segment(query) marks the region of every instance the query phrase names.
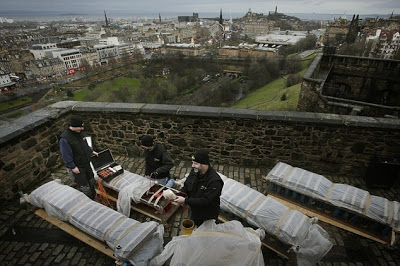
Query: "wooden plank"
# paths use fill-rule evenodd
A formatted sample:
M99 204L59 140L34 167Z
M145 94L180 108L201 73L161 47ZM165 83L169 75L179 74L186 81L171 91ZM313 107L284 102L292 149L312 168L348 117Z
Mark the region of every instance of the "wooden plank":
M266 232L265 238L261 241L262 245L271 250L283 258L289 260L293 260L294 262L294 257L287 251L290 247L290 245L280 242L280 240L276 239L276 241L268 238L269 234ZM222 221L223 222L227 222L231 219L221 214L218 216L218 220Z
M303 207L298 204L293 203L286 200L280 197L276 196L272 194L268 194L268 196L280 202L286 206L290 208L298 211L310 217L316 217L320 220L327 223L343 229L359 235L375 241L384 244L390 244L391 241L386 241L381 238L377 237L357 228L349 226L334 219L322 213L318 212L316 212L307 208Z
M181 205L174 203L172 203L172 205L168 211L164 214L163 215L163 219L164 221L162 222L167 222L172 215L181 207Z
M92 247L106 255L116 260L118 260L117 259L114 255L113 251L106 245L106 243L100 241L80 230L72 225L66 222L64 222L56 218L48 216L45 210L43 209L36 209L35 214L49 222L71 235Z

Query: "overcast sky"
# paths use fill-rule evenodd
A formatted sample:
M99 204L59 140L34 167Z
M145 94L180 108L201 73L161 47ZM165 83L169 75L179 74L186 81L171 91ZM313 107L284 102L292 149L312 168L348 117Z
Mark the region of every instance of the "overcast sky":
M266 14L270 11L274 10L277 5L279 13L307 13L330 14L390 14L393 10L395 14L400 14L400 0L290 0L266 0L262 1L256 0L192 0L0 0L0 9L3 13L9 11L52 11L62 13L72 12L89 13L102 13L104 9L108 13L161 13L165 12L186 13L189 15L194 12L199 12L201 17L201 12L218 12L222 9L223 13L236 12L241 12L246 13L250 8L253 12Z

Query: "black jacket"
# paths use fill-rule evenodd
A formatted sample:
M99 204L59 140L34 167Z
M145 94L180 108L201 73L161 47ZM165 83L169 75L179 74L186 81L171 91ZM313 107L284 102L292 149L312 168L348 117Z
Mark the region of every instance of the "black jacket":
M82 132L78 133L72 131L67 127L61 135L60 145L61 153L63 160L67 166L72 169L71 162L79 168L86 167L90 166L90 162L93 150L88 146L88 144L84 138L86 135ZM69 145L70 149L67 146L61 139L65 139Z
M220 196L222 191L223 185L223 181L215 170L210 166L206 173L203 175L196 173L192 170L186 180L184 186L182 190L186 195L185 204L189 205L191 209L191 218L198 227L206 220L213 219L217 220L219 215L220 207Z
M170 169L174 167L174 163L172 159L167 152L165 148L161 144L155 143L155 147L153 151L146 150L144 151L145 163L145 175L149 175L154 172L158 172L158 176L152 178L158 178L156 179L167 177L169 177L169 173Z

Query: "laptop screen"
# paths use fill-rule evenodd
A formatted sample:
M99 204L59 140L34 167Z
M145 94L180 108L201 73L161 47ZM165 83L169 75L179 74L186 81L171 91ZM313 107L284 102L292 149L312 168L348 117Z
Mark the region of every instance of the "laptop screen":
M114 160L110 150L108 149L105 150L100 152L99 152L98 156L92 156L91 160L94 168L97 170L101 169L104 167L108 166L114 162Z

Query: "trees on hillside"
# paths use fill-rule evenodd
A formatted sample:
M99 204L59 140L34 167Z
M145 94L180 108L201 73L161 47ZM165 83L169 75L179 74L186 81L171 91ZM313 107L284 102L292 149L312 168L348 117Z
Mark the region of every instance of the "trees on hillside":
M140 84L133 96L135 102L154 103L160 104L168 101L176 97L177 88L170 82L165 80L158 81L155 79L140 78Z
M248 69L247 75L249 80L248 85L249 83L249 90L252 90L257 89L261 87L270 82L278 77L279 77L279 73L280 71L278 62L275 60L267 60L263 61L253 61Z

